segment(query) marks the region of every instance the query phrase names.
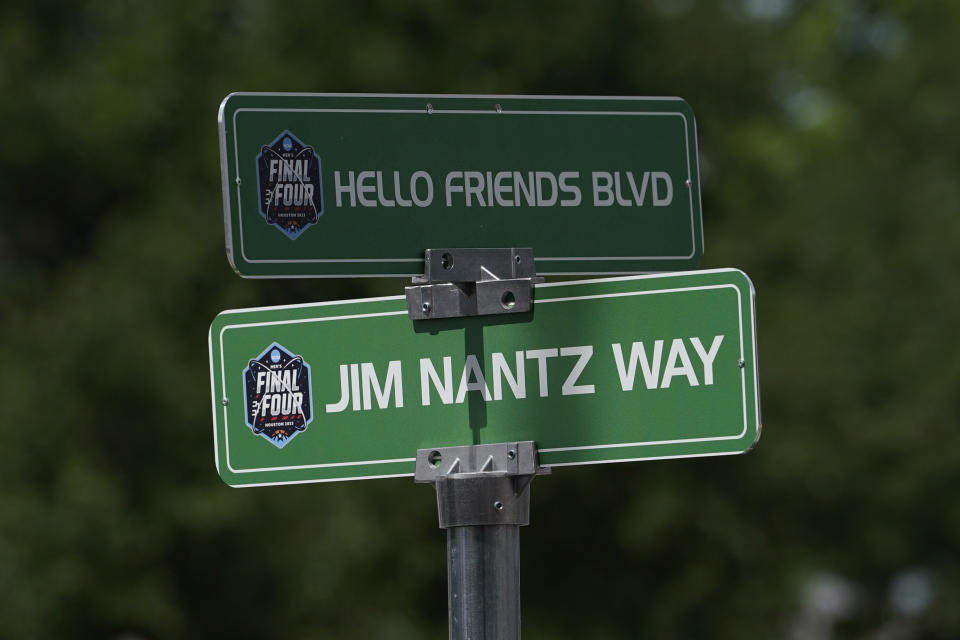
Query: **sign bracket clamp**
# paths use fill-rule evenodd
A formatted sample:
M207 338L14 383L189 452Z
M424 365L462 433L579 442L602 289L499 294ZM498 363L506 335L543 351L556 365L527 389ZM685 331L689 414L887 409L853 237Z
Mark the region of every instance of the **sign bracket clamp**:
M434 484L437 492L439 523L441 528L472 526L513 525L521 526L529 524L529 485L535 475L550 474L551 468L539 466L537 449L533 441L458 446L417 450L414 482Z
M415 482L435 485L440 528L447 530L449 634L450 640L520 640L519 528L530 522L530 482L537 475L550 473L550 468L539 466L537 449L533 440L501 443L469 445L417 450Z
M409 316L413 320L465 317L483 315L525 313L533 308L533 284L543 282L543 278L536 276L534 256L531 248L441 248L425 250L424 274L413 278L414 286L406 287L405 292Z
M453 640L520 640L519 527L530 524L530 484L535 475L551 473L549 468L539 466L537 448L534 441L490 443L417 450L415 482L432 484L436 492L440 528L447 530L449 637ZM414 285L405 289L409 318L416 320L522 313L532 311L534 284L544 281L536 275L532 248L465 248L457 249L426 249L423 276L413 278Z

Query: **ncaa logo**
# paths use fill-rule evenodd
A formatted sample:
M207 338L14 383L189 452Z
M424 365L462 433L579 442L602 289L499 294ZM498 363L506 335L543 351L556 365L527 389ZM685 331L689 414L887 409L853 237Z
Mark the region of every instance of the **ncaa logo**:
M312 420L312 398L310 368L300 355L295 355L277 343L273 343L258 356L250 360L243 372L245 403L245 422L255 435L259 435L279 448L283 448L297 435L305 430Z
M268 224L274 225L290 238L295 239L312 224L316 223L323 212L323 200L320 159L311 146L307 145L286 129L271 142L261 147L261 152L257 157L257 169L260 212Z

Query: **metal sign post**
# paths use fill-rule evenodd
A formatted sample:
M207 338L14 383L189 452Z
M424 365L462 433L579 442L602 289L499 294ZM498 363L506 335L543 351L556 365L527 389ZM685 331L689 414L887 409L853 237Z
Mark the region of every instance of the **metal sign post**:
M547 473L548 469L539 467L534 442L520 442L418 450L415 478L417 482L432 483L436 488L440 527L447 530L449 633L450 640L515 640L520 639L519 527L529 524L530 482L537 473Z
M440 527L447 530L449 636L450 640L520 640L519 526L529 525L529 484L539 470L535 443L528 441L417 450L415 481L435 485ZM421 285L406 288L409 315L412 320L526 312L532 308L532 293L535 273L532 249L434 249L425 251L425 275L414 280Z

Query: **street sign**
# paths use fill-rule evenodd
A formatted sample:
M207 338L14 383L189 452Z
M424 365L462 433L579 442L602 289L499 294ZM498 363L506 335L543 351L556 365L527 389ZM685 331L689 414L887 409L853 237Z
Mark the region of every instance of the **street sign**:
M223 479L233 487L413 475L417 449L534 440L542 464L556 466L636 460L734 454L747 451L760 435L753 286L744 272L726 269L536 285L533 311L524 314L410 321L404 296L229 311L219 314L211 325L209 340L216 464Z
M680 98L472 96L232 93L220 104L219 123L227 255L236 272L247 277L413 276L423 273L424 250L443 247L533 247L538 274L615 274L696 269L703 249L695 122L691 108Z

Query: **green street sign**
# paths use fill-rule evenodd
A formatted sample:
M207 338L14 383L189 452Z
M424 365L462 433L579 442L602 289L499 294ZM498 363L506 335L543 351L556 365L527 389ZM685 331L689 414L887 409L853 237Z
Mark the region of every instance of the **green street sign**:
M557 466L651 459L735 454L745 452L758 440L760 429L753 285L742 271L726 269L536 285L533 311L517 315L410 321L404 296L229 311L219 314L212 323L209 339L216 465L223 480L234 487L413 475L417 449L534 440L543 465Z
M618 274L696 269L702 259L703 247L695 121L691 108L680 98L472 96L232 93L220 104L219 125L227 256L235 271L246 277L412 276L422 274L425 249L448 247L533 247L538 274Z

